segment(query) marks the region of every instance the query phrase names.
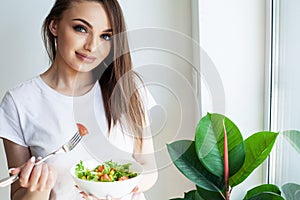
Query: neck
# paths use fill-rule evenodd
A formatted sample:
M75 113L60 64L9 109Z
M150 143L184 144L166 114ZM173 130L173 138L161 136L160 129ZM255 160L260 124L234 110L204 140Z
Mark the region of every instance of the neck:
M93 86L95 82L95 80L93 80L93 77L91 72L80 72L73 70L68 70L65 68L60 68L57 64L53 63L47 71L42 74L41 73L41 77L45 82L45 83L58 92L65 95L70 96L80 96L88 92Z

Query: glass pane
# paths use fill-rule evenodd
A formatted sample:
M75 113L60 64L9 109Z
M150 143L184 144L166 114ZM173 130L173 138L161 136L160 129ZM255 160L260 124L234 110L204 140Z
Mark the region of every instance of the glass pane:
M300 130L300 58L300 38L299 40L300 32L300 0L290 0L288 1L279 1L279 30L278 68L278 78L276 83L278 91L277 111L273 111L277 117L277 123L275 127L280 131L290 129ZM277 139L275 165L270 167L275 169L272 179L280 186L288 182L300 183L300 173L299 169L300 165L300 155L282 135Z

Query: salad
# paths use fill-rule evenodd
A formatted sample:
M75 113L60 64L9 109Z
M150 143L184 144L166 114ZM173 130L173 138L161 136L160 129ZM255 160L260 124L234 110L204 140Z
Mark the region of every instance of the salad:
M137 173L131 171L130 169L131 163L123 164L119 164L110 160L99 165L93 169L86 168L83 164L83 163L80 159L80 161L76 166L75 171L75 175L79 178L85 180L87 180L97 182L110 182L126 180L137 176Z

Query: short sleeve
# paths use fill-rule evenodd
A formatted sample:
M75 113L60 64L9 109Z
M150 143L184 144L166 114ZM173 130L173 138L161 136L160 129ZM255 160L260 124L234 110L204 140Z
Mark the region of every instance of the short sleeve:
M23 146L27 147L27 146L25 142L20 122L20 119L16 105L12 96L10 92L7 92L4 97L1 103L0 108L0 138L2 138L7 139L20 145Z
M150 92L146 87L144 87L139 89L140 96L143 103L144 110L145 114L145 118L146 122L145 127L149 127L151 123L150 116L150 111L153 107L157 105L157 104L154 98Z
M138 90L141 90L139 91L143 104L145 110L148 111L157 104L155 100L149 90L145 87L142 88Z

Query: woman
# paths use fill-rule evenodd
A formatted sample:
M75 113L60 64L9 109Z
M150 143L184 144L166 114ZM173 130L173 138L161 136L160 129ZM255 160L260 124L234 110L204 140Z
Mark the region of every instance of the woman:
M0 111L0 136L3 140L9 168L11 174L19 173L20 180L11 185L11 199L64 199L78 199L95 197L76 190L68 171L70 167L78 162L91 157L83 145L79 144L74 150L67 154L57 156L40 165L34 166L35 161L40 156L44 156L56 149L69 140L76 131L76 120L74 116L74 102L91 95L96 98L95 114L96 120L100 125L106 127L108 140L113 143L116 138L124 138L123 129L135 134L131 138L133 142L126 146L126 151L131 151L132 156L148 170L153 171L145 176L134 192L138 192L123 199L143 199L142 191L149 189L155 182L157 177L155 161L153 154L153 145L151 139L143 140L143 136L146 125L146 105L143 105L144 95L137 91L137 83L138 77L132 70L132 66L125 30L125 24L120 6L116 0L57 0L44 22L43 29L45 46L51 61L49 69L40 75L20 84L7 92L1 104Z

